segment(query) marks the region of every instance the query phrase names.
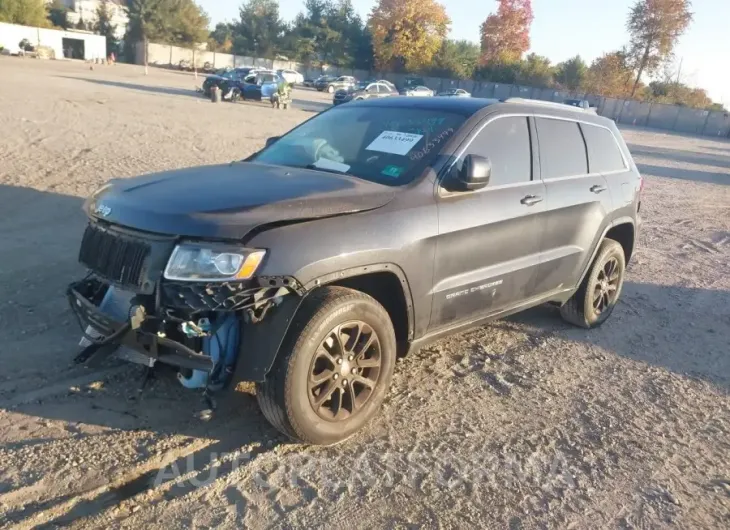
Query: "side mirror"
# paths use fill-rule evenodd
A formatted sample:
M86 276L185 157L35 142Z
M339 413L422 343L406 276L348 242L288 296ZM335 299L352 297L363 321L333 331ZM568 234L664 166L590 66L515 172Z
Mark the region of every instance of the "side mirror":
M267 148L269 147L281 138L280 136L273 136L275 137L271 137L267 138L265 146Z
M472 191L482 189L488 185L491 175L491 163L488 158L476 155L467 155L464 161L461 169L456 176L456 187L462 191Z

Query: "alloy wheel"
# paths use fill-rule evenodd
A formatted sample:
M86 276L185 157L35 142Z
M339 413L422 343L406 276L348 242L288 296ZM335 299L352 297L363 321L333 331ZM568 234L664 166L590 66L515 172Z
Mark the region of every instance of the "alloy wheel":
M339 325L328 333L317 349L309 372L308 391L310 404L315 412L322 418L329 421L340 421L348 419L361 410L373 394L377 384L381 366L381 346L378 336L371 326L361 321L351 321Z
M620 278L620 269L618 259L612 256L602 267L598 275L594 286L592 299L593 307L597 315L600 315L609 309L616 303Z

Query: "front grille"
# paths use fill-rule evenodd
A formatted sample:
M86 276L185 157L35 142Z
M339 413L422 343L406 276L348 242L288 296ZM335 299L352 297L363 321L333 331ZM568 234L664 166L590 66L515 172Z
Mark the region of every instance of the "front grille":
M150 253L150 246L145 242L120 235L113 232L103 230L93 225L89 225L84 234L78 260L92 271L107 279L122 285L135 286L140 286L145 263Z

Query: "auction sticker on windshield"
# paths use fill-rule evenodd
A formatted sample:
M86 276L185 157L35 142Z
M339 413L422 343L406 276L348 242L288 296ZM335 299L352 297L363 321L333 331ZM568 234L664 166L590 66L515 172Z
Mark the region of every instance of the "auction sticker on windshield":
M392 131L384 131L365 149L367 150L393 154L404 156L408 154L411 150L423 137L422 135Z

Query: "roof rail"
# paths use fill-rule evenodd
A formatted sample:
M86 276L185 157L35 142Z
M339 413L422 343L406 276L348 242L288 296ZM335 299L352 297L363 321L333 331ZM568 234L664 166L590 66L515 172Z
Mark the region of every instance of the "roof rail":
M564 110L572 110L576 111L585 112L586 110L580 107L577 107L563 103L541 100L537 100L514 97L504 100L505 103L531 104L550 107L557 108Z

